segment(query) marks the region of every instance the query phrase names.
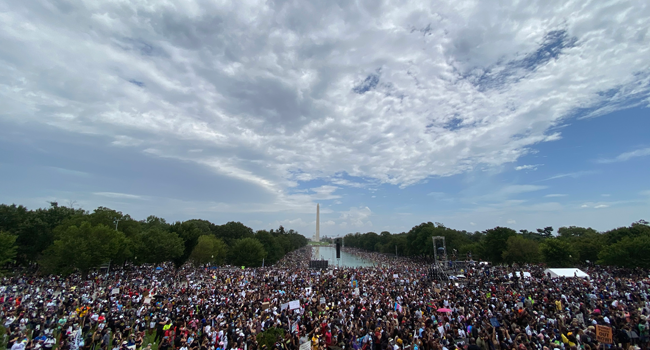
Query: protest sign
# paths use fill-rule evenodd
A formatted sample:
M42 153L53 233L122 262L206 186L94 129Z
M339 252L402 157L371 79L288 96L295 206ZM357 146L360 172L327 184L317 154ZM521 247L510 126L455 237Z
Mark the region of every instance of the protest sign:
M599 342L607 344L612 344L612 328L606 326L596 325L596 338Z
M300 308L300 304L299 300L294 300L289 302L289 309L291 310Z
M111 294L119 294L119 288L114 288L113 290L112 288Z
M493 317L491 318L490 319L490 323L493 327L497 328L501 326L497 318Z
M321 297L320 300L320 304L325 304L326 302L326 301L325 297Z

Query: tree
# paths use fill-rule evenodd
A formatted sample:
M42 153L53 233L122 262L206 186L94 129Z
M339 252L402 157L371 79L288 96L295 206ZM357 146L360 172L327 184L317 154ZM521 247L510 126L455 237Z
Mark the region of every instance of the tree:
M230 259L233 265L238 266L260 267L263 261L267 254L262 244L257 239L251 238L245 238L235 242L231 249L230 255Z
M270 265L276 262L284 256L284 250L279 241L283 235L279 235L276 237L264 230L260 230L256 233L254 238L258 240L263 245L264 249L267 253L266 258L266 264Z
M8 214L13 214L9 220L21 220L13 222L15 226L10 229L1 229L16 235L17 255L17 260L21 263L28 263L38 260L43 251L53 243L56 235L55 228L69 220L73 217L80 217L86 214L82 209L74 209L60 206L55 202L50 202L50 207L46 209L41 208L31 211L26 211L23 206L18 207L8 208ZM82 220L80 220L77 226L81 224Z
M201 220L189 220L182 223L178 222L174 223L170 228L170 232L175 232L182 239L184 248L183 253L174 259L174 263L178 267L182 266L185 263L196 246L201 235L208 235L212 233L209 222Z
M538 243L532 240L526 239L520 235L509 237L507 241L507 248L502 254L504 261L510 264L515 263L519 264L536 263L540 261L540 255Z
M83 222L80 227L75 226L71 226L61 233L50 247L45 250L41 262L42 266L46 272L55 273L70 274L77 268L82 274L84 279L90 270L110 261L118 251L120 243L124 237L122 233L104 225L99 225L93 226L88 222Z
M189 257L195 266L203 265L209 263L220 265L224 264L227 252L227 246L222 240L211 235L203 235L198 238L197 243Z
M135 253L138 263L146 263L159 264L173 259L183 254L184 246L183 240L174 232L169 232L158 226L154 226L137 236L134 243Z
M557 238L550 238L541 243L540 250L544 260L549 267L573 267L579 259L579 253L571 243Z
M537 229L537 232L541 237L546 238L551 238L553 233L553 227L549 227L551 226L541 229Z
M516 231L505 227L498 227L486 230L483 242L484 247L483 252L484 257L492 263L497 264L504 262L503 253L506 249L508 240L511 237L516 236Z
M579 238L587 235L594 234L598 234L598 232L591 228L587 228L575 226L571 226L567 227L559 227L558 232L559 237L567 239L572 238Z
M253 230L240 222L229 222L225 224L216 227L214 231L215 236L224 240L224 241L228 246L232 246L234 241L240 239L253 237Z
M16 236L0 230L0 266L3 266L15 260L17 252L17 248L15 242L17 237Z
M599 255L601 264L623 267L630 268L640 267L643 268L650 268L650 236L645 235L633 238L625 237L617 243L604 248Z

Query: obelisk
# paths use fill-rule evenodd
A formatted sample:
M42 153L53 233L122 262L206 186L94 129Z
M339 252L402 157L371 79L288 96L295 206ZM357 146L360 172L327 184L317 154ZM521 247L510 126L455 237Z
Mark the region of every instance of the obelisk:
M320 241L319 221L319 204L317 204L317 211L316 222L316 226L315 241L318 242Z

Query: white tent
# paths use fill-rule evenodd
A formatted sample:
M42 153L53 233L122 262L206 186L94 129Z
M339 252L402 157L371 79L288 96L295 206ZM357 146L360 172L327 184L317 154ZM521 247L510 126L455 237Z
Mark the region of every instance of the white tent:
M567 277L574 278L572 277L584 278L589 279L589 275L583 271L579 269L575 268L550 268L543 271L548 277L549 273L551 278L563 277Z

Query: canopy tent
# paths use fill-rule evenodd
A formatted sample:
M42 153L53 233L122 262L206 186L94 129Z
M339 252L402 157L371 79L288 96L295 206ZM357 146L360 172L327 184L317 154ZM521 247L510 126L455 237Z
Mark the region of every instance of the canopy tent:
M575 268L550 268L545 270L544 269L544 274L552 278L563 277L567 277L571 278L576 277L589 279L589 275L583 271L579 269Z

